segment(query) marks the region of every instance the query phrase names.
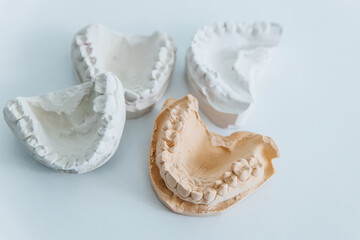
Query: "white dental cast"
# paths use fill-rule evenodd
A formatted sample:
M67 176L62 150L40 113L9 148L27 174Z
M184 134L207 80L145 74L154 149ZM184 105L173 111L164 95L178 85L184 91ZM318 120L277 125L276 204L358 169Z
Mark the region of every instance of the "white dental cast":
M252 24L225 22L227 23L218 23L212 26L206 26L198 30L194 36L193 40L187 54L186 61L186 71L189 90L199 101L200 108L213 122L223 128L232 127L240 127L246 120L249 112L254 101L254 94L253 92L254 82L259 75L264 65L269 59L271 54L279 42L282 32L282 27L275 23L259 22Z
M105 73L98 76L91 81L63 90L33 97L18 97L8 102L4 108L4 118L14 134L25 146L32 156L43 164L57 171L80 174L93 170L108 161L115 152L119 144L125 122L126 114L124 91L121 83L113 73Z
M155 32L150 36L134 35L126 35L114 31L99 24L92 24L79 31L75 36L71 49L72 60L75 71L80 82L86 82L98 74L109 71L117 75L124 85L127 114L127 118L136 118L141 116L151 110L152 106L162 97L166 90L174 68L176 49L175 45L171 37L164 33L159 31Z

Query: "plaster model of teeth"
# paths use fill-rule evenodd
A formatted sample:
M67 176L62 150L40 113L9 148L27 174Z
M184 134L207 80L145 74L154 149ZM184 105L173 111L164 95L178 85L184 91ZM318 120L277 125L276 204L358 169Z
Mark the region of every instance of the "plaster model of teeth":
M108 161L116 151L121 138L126 116L124 96L124 91L121 83L113 73L106 73L98 76L94 80L61 91L48 93L44 95L32 97L18 97L8 102L3 111L5 120L14 134L25 146L32 156L43 164L57 171L80 174L93 170Z
M275 173L271 160L280 156L276 144L271 138L250 132L236 132L229 136L225 137L209 132L204 124L200 119L198 113L198 104L196 99L190 95L178 100L168 98L155 121L150 150L149 158L150 176L153 187L158 197L168 208L176 213L187 215L210 215L219 213L227 209L254 191L267 181Z
M196 32L186 57L186 69L189 90L199 101L200 108L213 122L223 128L232 127L240 127L246 120L254 100L253 87L254 81L258 76L261 71L263 66L269 59L271 53L278 44L282 31L282 27L274 23L259 22L252 25L241 23L218 23L213 26L206 26Z
M134 35L126 35L111 30L99 24L94 24L86 27L80 31L75 35L71 50L72 61L75 71L80 82L86 82L96 75L100 73L109 71L115 73L122 82L125 90L125 95L127 114L127 118L137 118L151 110L152 106L162 97L166 90L174 68L176 49L175 45L171 37L164 33L159 31L155 32L150 36Z

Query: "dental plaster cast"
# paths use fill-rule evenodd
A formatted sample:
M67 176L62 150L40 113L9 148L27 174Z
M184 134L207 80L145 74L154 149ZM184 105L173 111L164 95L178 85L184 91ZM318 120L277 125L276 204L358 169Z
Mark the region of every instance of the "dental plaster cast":
M151 110L152 106L162 97L166 90L168 85L174 68L176 49L175 45L171 37L162 32L156 31L151 36L133 35L126 35L114 31L99 24L94 24L88 26L81 30L75 35L71 50L72 61L75 71L80 82L84 82L88 81L97 74L109 71L114 73L121 80L125 90L125 95L127 114L127 118L136 118L141 116Z
M183 215L212 215L222 212L253 192L268 180L274 173L272 159L279 157L278 149L275 143L271 138L250 132L236 132L226 138L208 131L207 127L200 119L198 113L198 102L193 96L189 95L179 100L171 99L166 100L162 109L155 121L149 156L149 168L152 185L158 197L170 210Z
M113 73L106 73L98 76L91 81L63 90L33 97L18 97L8 102L3 111L6 122L19 141L23 143L32 156L43 164L57 171L80 174L93 170L108 161L116 151L122 134L126 116L126 112L123 87L121 83Z
M282 33L282 27L274 23L260 22L252 24L238 23L226 23L218 23L212 26L206 26L198 30L194 36L186 58L186 70L188 87L190 91L199 101L200 108L207 116L212 121L219 126L224 128L233 127L240 127L246 120L253 104L254 100L254 96L253 89L255 81L277 45Z

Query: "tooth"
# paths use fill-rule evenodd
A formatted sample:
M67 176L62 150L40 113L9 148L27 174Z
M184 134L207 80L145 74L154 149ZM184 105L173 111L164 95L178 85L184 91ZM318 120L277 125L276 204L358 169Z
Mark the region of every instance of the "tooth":
M216 86L218 82L217 74L215 73L207 72L209 73L206 73L205 77L205 81L206 85L210 88L212 88Z
M54 162L58 160L59 158L59 154L56 152L50 152L50 153L43 157L45 161L46 161L52 164Z
M213 33L213 28L209 26L204 26L203 29L204 33L207 37L208 38L212 37L214 32Z
M86 70L85 75L87 78L91 78L95 77L95 75L96 71L94 67L90 65Z
M24 140L33 134L35 130L35 126L36 126L30 117L25 117L19 120L18 120L17 124L17 128L18 132L20 138Z
M249 166L253 168L254 167L258 164L258 161L254 158L250 158L249 161Z
M226 180L232 176L232 173L228 171L224 173L223 178L225 180Z
M165 140L165 141L161 143L161 148L165 149L163 150L168 150L169 152L173 152L174 144L173 142L169 140Z
M167 172L165 176L166 182L170 188L175 188L177 184L178 180L177 176L176 178L175 175L169 172Z
M76 166L83 166L81 165L85 164L86 160L87 160L86 157L82 156L79 156L79 157L76 163Z
M17 99L13 100L12 100L7 103L4 109L4 112L6 116L9 120L10 121L14 123L18 121L19 119L23 118L25 114L25 110L22 104L21 100Z
M169 168L167 166L165 162L160 168L160 174L163 179L166 179L166 174L169 170Z
M159 148L163 151L167 151L168 149L168 145L167 147L166 141L161 141L159 145Z
M60 156L60 157L57 161L53 162L53 165L59 169L61 169L65 168L68 164L68 160L66 156Z
M243 34L241 33L246 32L247 23L246 25L244 22L241 22L236 24L236 29L238 34Z
M169 152L165 150L158 154L157 155L156 161L159 165L164 163L164 161L171 158L171 156Z
M102 140L107 141L113 139L114 136L112 132L109 128L104 127L100 127L98 130L98 135Z
M151 77L153 80L157 80L160 79L161 75L160 71L158 70L153 70L151 73Z
M203 79L205 77L206 73L206 69L203 65L199 65L197 69L196 73L199 79Z
M179 122L183 125L184 125L186 121L185 117L181 116L179 118ZM184 111L183 113L182 111L182 115L186 115L188 113Z
M194 40L198 42L204 42L208 40L208 39L205 34L203 30L204 29L200 29L195 33L195 37Z
M100 95L95 98L93 102L94 103L93 108L94 112L101 113L108 113L110 114L115 112L116 110L116 101L114 97L110 95Z
M207 202L211 202L215 200L216 194L217 193L215 189L211 188L207 188L204 193L204 198Z
M106 113L102 115L101 118L102 125L106 128L111 128L115 127L117 122L116 119L114 119L112 115Z
M115 91L117 87L116 81L117 81L116 77L114 75L110 73L107 73L99 76L95 81L94 90L99 93L102 94L109 94Z
M93 143L95 144L93 145L96 153L100 155L103 155L108 153L107 147L105 143L103 141L97 140Z
M99 155L95 152L94 152L93 148L91 148L87 150L86 157L86 161L90 163L95 162L97 162L99 157Z
M126 90L125 93L125 97L126 101L131 102L136 102L140 97L139 95L132 91Z
M176 47L175 44L171 38L172 37L167 36L166 40L165 41L165 45L168 50L172 52L175 52L176 51Z
M88 57L91 52L89 48L85 45L82 45L79 47L80 51L80 52L83 58L84 58Z
M227 32L232 33L236 32L236 24L235 24L231 22L225 22L225 28Z
M253 168L252 173L252 175L256 177L260 176L262 172L262 168L258 167L254 167L256 168Z
M175 131L179 131L183 128L183 124L179 122L177 122L173 124L174 129Z
M228 179L228 183L230 187L236 187L237 185L237 177L234 175L232 176Z
M174 56L174 54L167 49L168 48L162 47L161 46L159 54L159 58L160 62L161 62L166 65L167 64L172 64Z
M241 181L245 181L250 177L251 171L250 173L250 168L243 168L239 176L239 178Z
M159 88L159 81L150 81L147 85L146 87L149 89L150 89L150 93L155 94L156 94Z
M234 174L239 175L241 174L242 170L243 167L248 168L249 168L249 166L248 162L244 159L240 159L239 161L233 163L232 166L232 172L233 170Z
M227 184L223 184L219 187L218 191L219 195L224 196L227 194L228 190L228 185Z
M203 193L201 192L196 191L192 191L191 193L191 197L194 201L198 201L201 200L202 196L203 198Z
M97 61L96 57L91 57L89 58L92 65L95 65Z
M86 43L87 37L82 35L79 35L75 37L75 42L78 46L82 46L84 43L85 41Z
M74 55L77 61L82 62L84 59L84 57L81 51L79 50L81 49L76 49L74 53Z
M223 185L223 181L221 180L216 180L213 185L214 188L218 188L222 183Z
M90 57L85 57L83 60L83 67L86 68L92 67L92 63L90 59Z
M140 93L140 97L143 99L145 99L149 97L150 93L150 89L146 89L144 90Z
M46 156L48 152L47 148L44 147L44 146L41 146L37 147L34 151L34 153L36 157L41 159L45 157Z
M78 156L76 155L70 155L72 156L68 158L68 161L66 165L65 166L66 169L69 170L74 170L75 168L76 163L78 159Z
M219 34L223 34L225 31L225 27L223 23L216 23L214 28L214 32L218 33Z
M169 120L165 122L164 125L164 130L168 130L172 129L172 124Z
M155 65L155 67L158 71L156 72L163 72L165 74L167 73L169 69L168 66L163 64L162 62L158 61L157 61ZM159 79L157 78L155 77L157 76L153 76L153 72L155 71L152 71L152 78L155 79Z
M176 138L177 133L175 131L171 130L166 130L164 134L166 139L167 140L171 141Z
M269 30L269 28L267 24L263 22L258 22L254 24L252 28L252 35L256 36L262 34L267 33Z
M187 184L183 183L178 183L177 186L177 192L181 197L185 197L184 198L189 196L191 191L190 187Z
M35 135L34 135L30 136L30 137L26 139L26 145L28 149L32 152L33 152L33 150L39 146L39 140L37 136Z

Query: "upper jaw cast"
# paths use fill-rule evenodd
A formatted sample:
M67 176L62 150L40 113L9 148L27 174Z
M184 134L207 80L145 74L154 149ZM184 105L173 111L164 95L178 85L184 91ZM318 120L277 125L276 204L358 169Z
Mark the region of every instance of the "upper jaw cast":
M123 87L115 75L111 73L105 73L99 75L90 81L70 88L33 97L18 97L8 102L4 108L4 117L8 125L14 134L34 158L48 167L57 171L78 174L92 171L108 161L115 152L120 141L125 121L126 113Z
M279 42L282 32L281 26L275 23L265 22L257 22L253 24L226 22L203 27L196 32L186 57L186 70L187 82L189 90L199 101L200 107L209 118L217 125L224 128L241 127L246 121L252 108L254 101L254 85L255 83Z
M198 113L198 103L194 97L189 95L179 100L170 99L166 101L155 122L150 151L150 172L155 191L171 210L181 213L197 214L196 209L203 208L221 209L225 210L232 198L242 199L238 196L244 197L264 183L273 174L272 159L278 157L278 151L273 139L258 134L247 132L237 132L226 138L208 131L205 125L200 119ZM159 183L156 187L152 164L156 165L156 169L164 184ZM165 193L169 196L165 199L163 194L159 194L159 187L164 185L173 194ZM198 207L204 204L208 207ZM175 195L179 198L174 198L171 194ZM175 209L176 202L178 205Z
M157 31L150 36L136 35L126 35L112 30L100 24L92 24L79 31L74 38L71 50L72 61L76 74L81 82L88 81L98 74L109 71L117 75L122 82L125 90L125 95L127 114L127 118L137 118L148 112L163 95L167 88L174 68L176 52L176 47L172 38L165 33Z

